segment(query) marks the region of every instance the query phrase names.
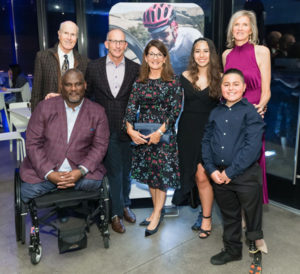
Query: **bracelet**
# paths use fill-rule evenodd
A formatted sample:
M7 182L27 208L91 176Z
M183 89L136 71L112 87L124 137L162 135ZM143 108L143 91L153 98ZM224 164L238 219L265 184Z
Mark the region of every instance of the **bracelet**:
M164 135L164 131L163 133L159 128L158 131L162 137Z

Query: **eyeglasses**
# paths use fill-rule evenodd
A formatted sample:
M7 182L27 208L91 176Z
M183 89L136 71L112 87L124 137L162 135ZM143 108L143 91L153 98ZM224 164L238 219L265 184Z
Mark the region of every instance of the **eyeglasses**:
M164 57L165 56L161 53L157 53L157 54L151 52L151 53L148 54L149 57L153 59L155 58L160 59Z
M118 44L123 45L127 42L124 40L111 40L109 39L108 41L113 44L117 45Z

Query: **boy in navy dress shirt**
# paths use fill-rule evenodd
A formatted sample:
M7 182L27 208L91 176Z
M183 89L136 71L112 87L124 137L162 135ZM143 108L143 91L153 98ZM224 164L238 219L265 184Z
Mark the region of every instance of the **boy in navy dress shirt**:
M255 240L263 238L262 225L262 180L260 167L257 162L260 156L262 144L262 138L265 124L253 105L248 102L243 96L246 86L242 72L236 69L230 69L225 72L222 79L221 87L224 100L211 112L202 143L202 157L205 169L213 180L213 186L216 200L220 208L222 214L224 227L223 240L225 248L218 254L211 258L211 263L215 265L221 265L231 261L242 259L242 248L241 235L242 231L241 220L241 209L244 209L247 228L246 236L250 243L249 252L254 254L254 260L250 269L250 273L261 273L261 252L255 247Z

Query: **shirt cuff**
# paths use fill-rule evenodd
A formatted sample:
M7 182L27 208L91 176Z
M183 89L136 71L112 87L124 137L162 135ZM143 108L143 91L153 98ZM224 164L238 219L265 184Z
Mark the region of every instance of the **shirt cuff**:
M208 165L207 165L204 167L208 174L210 175L215 171L217 170L216 166L214 164L210 164Z
M44 175L45 180L49 180L47 178L50 173L54 172L54 170L51 170L47 173L46 173L45 177Z
M87 174L89 171L85 166L81 165L77 166L80 167L84 169Z

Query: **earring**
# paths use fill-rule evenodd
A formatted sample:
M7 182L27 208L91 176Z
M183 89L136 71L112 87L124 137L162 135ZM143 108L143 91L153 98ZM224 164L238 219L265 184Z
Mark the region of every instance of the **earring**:
M250 34L249 37L249 42L252 43L252 34Z
M231 40L232 40L233 43L235 40L235 39L233 35Z

